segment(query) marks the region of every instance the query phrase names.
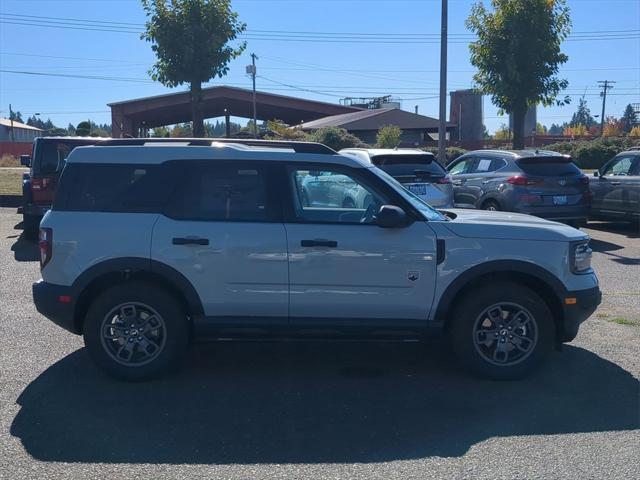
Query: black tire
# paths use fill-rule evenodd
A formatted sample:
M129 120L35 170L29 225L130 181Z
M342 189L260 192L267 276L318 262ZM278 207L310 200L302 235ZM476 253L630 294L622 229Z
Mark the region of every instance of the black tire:
M551 311L542 299L532 289L510 282L498 282L491 285L480 287L468 293L452 313L450 333L454 352L463 366L468 370L487 378L499 380L512 380L524 377L541 364L553 349L555 334L554 322ZM485 312L497 305L503 305L497 318L504 317L504 312L517 318L509 317L504 321L495 322L491 320L498 310L491 310L492 316ZM528 315L531 319L518 327ZM515 339L510 340L511 333L515 333ZM529 343L520 339L530 337ZM521 347L529 346L526 352ZM511 349L506 355L504 349ZM499 356L494 354L499 349ZM512 329L517 325L517 331Z
M33 215L23 215L23 236L25 239L34 240L38 238L39 232L39 227L42 217Z
M134 381L155 378L180 365L189 344L189 331L187 317L177 300L168 291L146 282L131 281L114 286L101 293L89 307L83 327L84 341L91 359L106 373L119 379ZM117 359L118 349L127 351ZM129 361L125 358L130 350L133 352ZM135 328L127 331L130 320ZM103 334L103 330L109 332L110 338ZM126 339L132 343L129 347Z
M482 205L481 209L486 210L495 211L499 211L501 210L500 206L497 201L493 200L486 200Z

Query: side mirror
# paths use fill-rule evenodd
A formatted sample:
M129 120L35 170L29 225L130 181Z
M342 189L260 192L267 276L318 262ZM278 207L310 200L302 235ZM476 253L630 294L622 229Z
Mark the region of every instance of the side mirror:
M400 228L409 225L411 222L405 211L401 208L393 205L382 205L378 212L374 217L374 223L383 228Z
M593 173L594 178L595 177L599 177L600 175L600 174L599 170L595 170Z
M20 155L20 163L21 165L26 167L30 167L30 159L31 161L30 155Z

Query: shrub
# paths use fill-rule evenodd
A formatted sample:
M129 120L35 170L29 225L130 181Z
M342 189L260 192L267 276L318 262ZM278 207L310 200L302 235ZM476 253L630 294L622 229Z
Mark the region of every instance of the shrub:
M598 169L614 156L623 151L638 143L628 138L600 138L590 141L586 141L565 142L547 145L544 149L551 150L570 155L577 164L579 166L584 169Z
M18 167L20 166L20 162L18 157L10 154L3 154L0 158L0 167Z
M354 135L339 127L326 127L313 131L309 136L309 140L321 143L337 151L344 148L364 147L368 146Z
M459 147L448 147L445 151L446 159L445 166L452 162L452 161L456 159L468 151L464 149ZM437 159L438 155L438 147L424 147L423 150L434 154Z
M380 128L376 136L376 146L380 148L395 148L399 145L401 140L402 130L398 126L394 125L387 125Z

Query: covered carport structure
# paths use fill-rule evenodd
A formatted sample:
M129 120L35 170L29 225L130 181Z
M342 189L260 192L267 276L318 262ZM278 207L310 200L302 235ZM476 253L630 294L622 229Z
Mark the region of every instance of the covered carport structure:
M111 108L112 120L112 135L116 138L127 136L139 136L147 129L191 121L190 93L182 92L142 98L107 104ZM290 125L294 125L329 116L359 111L361 108L256 91L257 120L279 119ZM225 86L216 86L202 89L202 110L204 118L225 117L228 133L229 131L229 120L231 116L249 118L253 118L253 92L247 89Z

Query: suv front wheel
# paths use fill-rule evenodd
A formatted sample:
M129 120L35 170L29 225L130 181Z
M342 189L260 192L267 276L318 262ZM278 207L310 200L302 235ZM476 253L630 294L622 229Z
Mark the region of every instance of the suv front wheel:
M502 380L522 378L542 362L553 349L554 339L554 322L551 312L543 300L532 289L510 282L500 282L474 290L465 297L455 310L452 319L451 335L455 352L464 367L485 377Z
M83 329L84 339L89 354L98 366L107 373L118 378L128 380L142 380L157 376L178 365L188 346L188 326L186 316L176 299L163 289L145 282L127 282L105 290L94 300L88 310Z

